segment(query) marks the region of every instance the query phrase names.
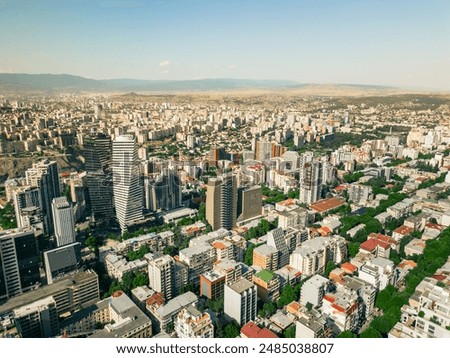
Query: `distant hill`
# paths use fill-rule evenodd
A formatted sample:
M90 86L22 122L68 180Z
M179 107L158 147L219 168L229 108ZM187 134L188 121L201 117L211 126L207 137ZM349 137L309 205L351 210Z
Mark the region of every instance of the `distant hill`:
M116 93L120 94L127 93L148 93L146 94L185 92L210 92L219 91L224 92L261 93L282 92L298 95L346 96L389 95L403 93L430 93L430 91L424 91L376 85L346 84L328 84L300 83L288 80L264 80L230 79L220 78L216 79L182 80L178 81L170 80L147 80L125 79L98 80L65 74L34 74L0 73L0 93L31 94L48 94L64 92Z
M126 92L133 91L137 92L152 91L208 91L259 88L273 88L286 87L298 85L296 81L274 80L256 80L234 79L209 79L177 81L121 79L103 80L97 80L76 76L64 74L57 75L51 74L22 74L0 73L0 90L10 92L36 92L71 91L75 92L79 91L84 92Z

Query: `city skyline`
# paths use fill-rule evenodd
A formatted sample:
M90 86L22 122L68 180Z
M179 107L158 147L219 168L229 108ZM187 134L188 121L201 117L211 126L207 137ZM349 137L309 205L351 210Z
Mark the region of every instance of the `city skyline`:
M154 80L179 80L213 78L228 78L264 80L269 79L293 80L302 83L352 83L449 90L450 72L447 65L450 59L450 48L447 44L450 33L450 26L447 17L450 4L444 1L400 1L380 2L286 1L281 5L274 1L233 1L209 3L201 0L169 1L68 1L61 3L50 1L31 3L3 0L0 7L0 41L8 47L0 60L0 73L65 73L98 79L127 78Z

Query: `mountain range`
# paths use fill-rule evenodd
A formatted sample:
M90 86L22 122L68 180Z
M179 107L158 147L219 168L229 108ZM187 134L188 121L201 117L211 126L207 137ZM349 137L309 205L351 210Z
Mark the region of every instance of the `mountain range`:
M95 80L83 77L65 74L30 74L8 73L0 73L0 91L10 93L31 93L54 92L163 92L179 92L194 91L201 92L246 89L284 89L288 90L305 89L312 87L318 87L331 86L343 89L381 91L391 91L396 89L392 87L364 85L350 85L346 84L336 85L324 85L304 84L288 80L259 80L237 79L215 79L181 80L177 81L171 80L147 80L125 79Z

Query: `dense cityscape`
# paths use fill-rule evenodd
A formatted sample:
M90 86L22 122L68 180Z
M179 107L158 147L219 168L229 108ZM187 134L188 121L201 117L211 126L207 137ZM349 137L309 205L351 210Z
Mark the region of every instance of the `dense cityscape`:
M283 90L267 93L260 91L188 93L167 95L62 93L58 94L0 94L0 337L175 338L332 338L337 337L450 338L450 98L446 95L413 93L369 96L327 96L298 94Z

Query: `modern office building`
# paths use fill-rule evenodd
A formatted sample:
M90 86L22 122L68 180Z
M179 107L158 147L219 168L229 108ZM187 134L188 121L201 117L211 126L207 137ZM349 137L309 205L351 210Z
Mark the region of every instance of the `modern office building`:
M59 328L58 314L55 301L53 297L48 297L14 310L14 318L18 332L22 338L49 338L54 337L60 333Z
M25 186L15 188L12 192L12 197L14 206L17 225L18 228L34 227L34 228L43 230L43 223L41 198L39 189L35 187Z
M139 220L143 220L143 208L142 189L140 185L139 171L136 139L131 135L119 135L113 142L112 159L113 187L116 216L122 232L126 232L128 226Z
M54 233L53 224L53 220L51 206L53 199L61 196L61 187L58 169L56 161L51 161L48 159L33 164L33 166L25 172L27 185L33 187L39 188L40 201L43 218L45 234L46 233L50 235Z
M32 303L49 297L53 297L56 303L57 312L59 317L69 312L77 310L84 304L99 300L99 290L98 275L89 269L88 271L79 272L72 274L68 274L63 278L56 281L52 284L40 287L11 298L0 305L0 317L6 316L12 318L14 310Z
M112 151L111 138L103 133L98 133L95 135L85 137L83 143L83 155L85 159L86 176L85 181L89 196L89 200L92 212L96 220L107 220L114 216L114 211L113 192L111 167Z
M254 186L249 188L244 187L238 188L237 215L237 221L243 221L248 220L262 215L262 190L261 186Z
M237 208L237 193L236 178L232 175L226 175L216 178L208 179L206 201L206 218L208 222L212 227L213 230L217 230L223 228L230 230L236 226Z
M73 210L70 204L65 196L60 197L52 199L52 209L54 228L54 232L56 240L57 246L61 246L73 243L76 239L75 230L75 222L74 217Z
M30 228L26 229L16 229L1 231L0 234L0 299L13 297L40 285L39 265L38 261L39 257L37 233Z
M80 266L81 260L81 243L75 242L70 244L66 245L44 252L44 262L47 281L47 284L52 284L55 278L59 276L75 270Z
M182 187L179 175L176 171L165 168L156 179L155 181L147 181L150 188L146 191L150 197L148 198L149 203L148 208L154 211L163 210L171 210L180 207L182 204Z

